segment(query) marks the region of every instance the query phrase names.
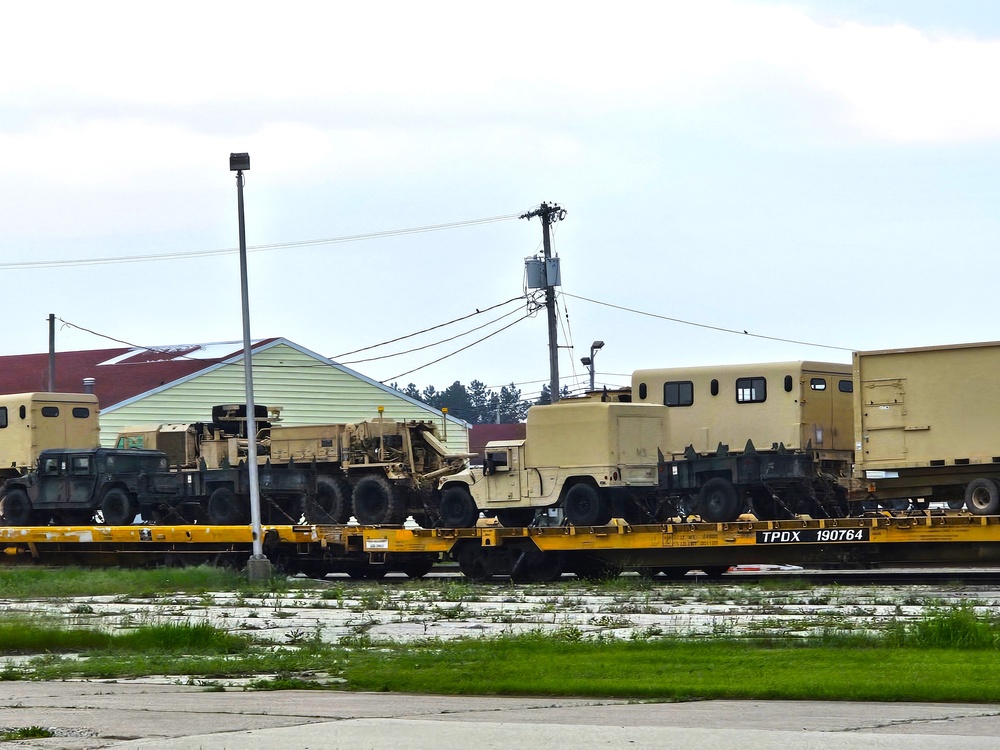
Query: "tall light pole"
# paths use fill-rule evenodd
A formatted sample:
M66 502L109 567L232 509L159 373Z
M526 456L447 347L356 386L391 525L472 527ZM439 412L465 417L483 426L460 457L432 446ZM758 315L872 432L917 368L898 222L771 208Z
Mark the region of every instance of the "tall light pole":
M266 579L271 575L270 562L263 554L257 455L255 407L253 385L249 309L248 283L243 191L244 179L243 172L250 168L249 153L230 153L230 170L236 172L238 199L239 241L241 284L243 339L246 402L247 462L250 502L253 552L247 566L247 576L252 580Z
M603 348L605 344L603 341L598 340L593 342L590 348L590 356L581 358L581 363L587 367L589 371L590 391L595 391L595 360L597 351Z

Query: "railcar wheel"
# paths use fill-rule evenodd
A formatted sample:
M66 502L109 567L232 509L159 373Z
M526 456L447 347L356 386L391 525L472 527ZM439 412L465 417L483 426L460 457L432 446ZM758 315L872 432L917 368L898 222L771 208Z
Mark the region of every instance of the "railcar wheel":
M351 508L351 493L350 486L342 478L327 476L318 476L315 498L307 501L305 509L305 522L311 524L341 524L346 523L350 516Z
M499 523L503 526L509 528L526 527L530 525L534 520L536 512L534 508L512 508L508 509L499 509L495 511L495 515Z
M1000 486L996 481L986 478L977 478L968 484L965 491L965 503L969 511L976 515L996 515L1000 509Z
M13 526L24 526L31 525L36 515L27 492L18 486L9 490L0 504L0 512L4 525Z
M483 582L492 577L493 571L487 551L477 544L464 544L454 555L463 576L474 582Z
M740 498L736 489L729 480L721 477L715 477L708 480L703 486L699 494L699 513L703 521L711 523L718 523L736 520L740 512Z
M448 528L467 528L474 527L478 520L480 512L468 489L463 486L454 486L446 488L442 493L440 500L440 518L442 526Z
M220 487L213 491L208 502L208 516L211 523L217 525L239 525L245 523L245 515L240 503L233 491L225 487Z
M409 578L421 578L427 575L432 569L436 561L433 557L429 557L421 559L408 561L400 566L399 570Z
M103 524L113 526L128 525L132 522L136 514L136 510L131 499L126 491L120 488L113 487L105 492L101 500L100 508L103 519Z
M526 550L512 572L512 579L516 582L534 582L539 583L556 581L561 577L565 569L564 555L557 551L543 551L536 548Z
M399 524L404 518L397 494L385 475L370 474L359 479L355 486L352 494L353 508L353 513L359 524L364 525Z
M604 526L611 520L611 512L605 499L594 487L588 484L581 483L573 486L569 489L563 503L563 507L566 520L571 524L577 526Z

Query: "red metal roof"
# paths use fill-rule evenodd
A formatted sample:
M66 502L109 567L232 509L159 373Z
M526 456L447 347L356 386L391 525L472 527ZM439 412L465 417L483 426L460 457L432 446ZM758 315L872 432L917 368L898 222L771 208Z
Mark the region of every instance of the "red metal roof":
M128 347L94 350L57 352L55 356L55 392L84 393L84 378L95 378L94 391L103 410L134 397L209 368L242 352L242 342L226 342L221 344L172 346L146 349ZM0 356L0 393L16 393L48 390L49 354L39 354ZM276 339L272 338L254 342L253 347L257 348Z

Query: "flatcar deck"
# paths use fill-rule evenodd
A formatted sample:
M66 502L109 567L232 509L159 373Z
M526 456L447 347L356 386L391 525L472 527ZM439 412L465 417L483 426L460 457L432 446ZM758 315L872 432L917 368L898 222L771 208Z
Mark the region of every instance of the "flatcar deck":
M592 573L601 570L639 569L672 571L754 564L794 564L812 568L871 567L890 565L1000 565L1000 516L932 513L840 519L768 521L743 520L727 523L673 523L633 526L620 523L598 527L546 527L510 528L488 525L465 529L433 529L353 526L264 526L264 554L286 569L320 575L339 571L371 576L395 569L417 574L440 559L455 558L466 575L477 578L508 574L541 581L560 572ZM90 526L0 527L0 560L11 563L136 565L205 560L245 561L252 548L252 534L249 526L154 526Z

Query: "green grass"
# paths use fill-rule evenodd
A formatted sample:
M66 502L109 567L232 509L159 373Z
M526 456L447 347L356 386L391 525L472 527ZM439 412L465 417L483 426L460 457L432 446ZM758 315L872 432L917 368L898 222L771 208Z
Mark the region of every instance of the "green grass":
M0 742L4 742L28 739L53 737L54 733L50 730L37 726L32 726L28 727L16 728L0 732Z
M657 700L725 699L796 699L889 701L1000 702L1000 654L997 622L976 614L972 606L938 610L921 620L892 627L882 636L830 631L814 639L754 639L737 637L588 639L577 629L450 641L431 640L414 643L379 642L355 637L327 645L314 638L280 649L206 625L145 625L123 633L65 630L33 620L2 618L0 632L0 646L6 653L38 653L26 664L2 670L0 679L130 678L154 674L216 680L276 674L249 682L248 689L269 690L325 687L326 676L338 679L338 689L449 694L591 696ZM79 647L82 659L71 659L59 653ZM23 632L18 641L10 641L17 629Z
M194 593L218 591L268 591L280 586L283 591L289 587L283 580L251 584L238 572L231 569L204 565L185 568L129 569L65 567L56 569L40 567L0 567L0 598L21 599L56 598L109 595L156 596L179 591Z
M1000 652L993 650L924 649L919 647L799 645L762 645L728 640L716 641L652 640L643 642L563 640L537 636L471 640L444 645L370 650L352 655L343 674L352 690L460 694L609 696L650 700L726 699L779 699L994 702L1000 700Z

